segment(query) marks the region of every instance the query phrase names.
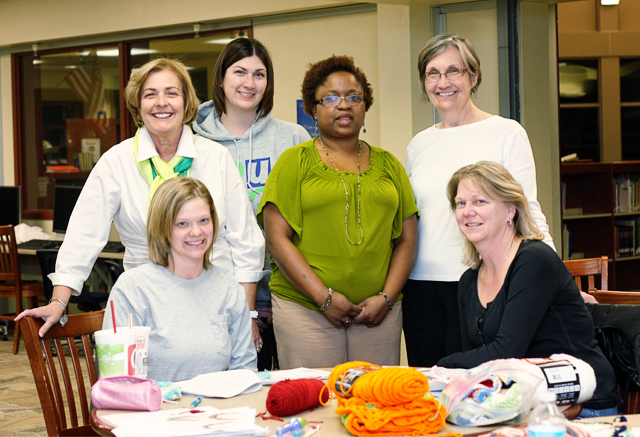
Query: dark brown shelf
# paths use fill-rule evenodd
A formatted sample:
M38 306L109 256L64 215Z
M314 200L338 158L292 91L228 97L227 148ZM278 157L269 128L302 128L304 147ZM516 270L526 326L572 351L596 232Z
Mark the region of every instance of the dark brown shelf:
M561 181L565 188L564 210L577 213L563 215L562 222L571 234L571 253L587 258L592 258L606 255L612 261L609 265L609 289L622 291L640 289L640 256L626 257L615 257L615 220L627 217L640 217L640 211L619 213L614 213L614 176L625 173L640 174L640 161L626 161L610 163L561 163Z

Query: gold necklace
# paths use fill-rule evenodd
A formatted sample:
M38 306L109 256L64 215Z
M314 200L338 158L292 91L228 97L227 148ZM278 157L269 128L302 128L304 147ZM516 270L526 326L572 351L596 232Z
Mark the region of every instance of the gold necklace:
M345 192L345 230L348 241L353 245L357 245L361 244L364 238L362 224L361 226L360 207L361 188L360 177L360 164L361 158L362 142L359 140L359 149L357 165L357 185L358 189L357 194L357 219L361 235L361 239L356 244L350 239L348 231L348 222L349 200L349 195L345 181L343 177L327 151L321 136L317 136L320 140L323 149L325 153L341 179Z

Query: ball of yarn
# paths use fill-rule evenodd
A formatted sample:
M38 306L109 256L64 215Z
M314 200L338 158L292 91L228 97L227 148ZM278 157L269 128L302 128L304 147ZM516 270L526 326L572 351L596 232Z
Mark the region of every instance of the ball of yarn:
M291 416L320 405L319 398L324 386L324 382L316 379L298 379L281 381L273 385L269 391L266 402L266 409L273 415L282 417L285 416ZM325 404L329 397L329 392L325 389L321 399Z
M445 426L446 410L429 392L428 379L421 373L412 368L401 368L397 367L385 368L370 363L354 361L335 366L327 382L328 389L336 395L338 407L334 412L342 416L342 421L345 427L351 434L361 437L375 437L409 435L430 435L438 433ZM358 372L364 372L358 376Z
M428 378L421 373L412 368L400 368L396 367L384 368L365 362L358 362L354 361L335 366L335 367L328 379L329 388L339 396L341 395L339 388L341 380L349 369L360 367L378 369L360 376L353 385L350 394L369 402L376 402L382 405L390 406L402 404L423 397L429 390Z

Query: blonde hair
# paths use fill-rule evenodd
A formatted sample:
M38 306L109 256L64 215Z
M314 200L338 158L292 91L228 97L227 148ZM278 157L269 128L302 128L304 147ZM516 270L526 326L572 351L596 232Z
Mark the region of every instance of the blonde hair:
M494 162L486 161L481 161L475 164L463 167L454 173L448 184L447 193L451 208L455 213L456 207L456 199L459 185L462 181L469 180L485 195L490 198L515 207L516 211L513 220L513 224L516 236L528 240L542 240L544 236L537 226L531 214L528 200L525 196L521 186L503 166ZM465 264L475 269L480 265L481 259L477 250L473 244L465 238L463 260Z
M142 88L150 73L165 70L175 73L180 81L182 86L184 105L184 112L182 124L190 124L197 118L198 112L199 100L189 74L186 68L182 62L172 59L162 57L150 61L138 68L132 70L129 81L124 91L124 99L129 110L137 126L141 128L144 124L140 111Z
M204 256L203 263L204 270L211 267L210 254L217 235L219 225L214 203L209 191L203 183L196 179L188 177L175 177L163 183L154 194L149 207L147 227L147 236L150 261L168 268L171 251L170 242L175 221L180 210L187 201L196 198L203 198L208 205L210 210L213 228L212 241Z
M480 65L480 61L470 41L455 34L440 34L427 41L425 46L421 51L418 58L418 66L419 74L423 96L428 99L425 83L426 77L426 67L430 61L450 47L455 47L459 52L463 62L464 66L468 73L471 81L471 76L477 76L476 84L469 91L476 93L481 83L482 77Z

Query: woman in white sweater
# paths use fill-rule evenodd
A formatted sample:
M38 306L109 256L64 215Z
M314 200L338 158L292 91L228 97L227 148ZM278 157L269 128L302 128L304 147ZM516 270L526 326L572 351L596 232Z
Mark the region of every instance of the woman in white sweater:
M438 111L443 121L417 134L408 145L406 156L406 170L409 176L420 212L418 244L418 257L408 281L403 290L404 300L403 328L405 334L409 365L415 366L433 366L441 358L461 350L461 338L457 299L458 280L466 268L462 261L463 237L450 210L446 195L446 186L453 173L462 167L483 160L494 161L504 166L522 186L537 225L544 235L544 241L553 247L546 219L537 200L536 176L534 159L526 132L518 122L490 114L476 107L471 99L482 81L480 62L470 42L456 35L444 34L430 39L419 55L418 66L423 93Z

